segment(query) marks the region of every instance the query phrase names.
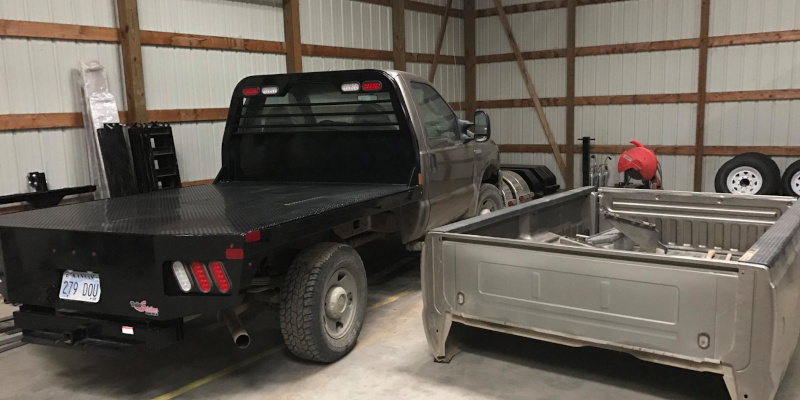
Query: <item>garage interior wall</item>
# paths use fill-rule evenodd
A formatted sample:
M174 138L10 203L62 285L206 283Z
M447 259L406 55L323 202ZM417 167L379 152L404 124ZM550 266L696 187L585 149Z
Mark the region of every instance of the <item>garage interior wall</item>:
M81 59L97 59L104 65L124 122L127 110L123 62L118 29L117 0L0 0L0 139L0 195L27 192L26 172L45 171L51 189L89 184L86 149L80 113L81 103L74 76ZM282 0L137 0L141 33L144 88L149 120L172 123L182 178L188 184L205 183L214 178L220 166L220 147L231 91L239 80L249 75L286 73L287 67ZM326 0L299 0L303 71L318 71L361 68L393 69L393 46L392 7L388 1ZM405 24L407 70L427 77L448 0L406 1ZM459 14L463 1L454 0L443 42L434 84L445 98L459 108L464 98L464 24ZM343 53L349 58L335 57Z
M612 183L621 178L615 169L619 154L633 138L655 149L663 166L667 189L693 190L698 116L702 4L707 1L710 7L705 117L702 124L704 141L701 190L713 191L715 171L733 155L750 151L762 151L772 155L782 169L800 156L800 90L800 4L795 0L632 0L624 1L576 1L575 46L575 101L574 138L595 137L593 144L603 146L596 159L611 155ZM529 105L528 96L492 0L477 1L477 92L478 108L487 110L492 118L494 139L501 145L503 162L546 164L558 175L559 183L564 184L535 112ZM567 7L570 1L508 1L502 3L558 143L566 148L567 32ZM573 177L576 186L581 184L580 147L576 147Z

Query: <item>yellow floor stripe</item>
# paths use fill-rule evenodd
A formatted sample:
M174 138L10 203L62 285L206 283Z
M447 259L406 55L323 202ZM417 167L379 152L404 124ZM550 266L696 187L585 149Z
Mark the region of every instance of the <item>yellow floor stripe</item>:
M175 390L154 398L150 400L168 400L172 399L224 376L226 376L244 367L254 363L281 350L286 346L282 344L269 349L262 353L256 355L195 381ZM414 290L406 290L376 303L368 307L368 311L374 310L394 302L405 296L414 292Z

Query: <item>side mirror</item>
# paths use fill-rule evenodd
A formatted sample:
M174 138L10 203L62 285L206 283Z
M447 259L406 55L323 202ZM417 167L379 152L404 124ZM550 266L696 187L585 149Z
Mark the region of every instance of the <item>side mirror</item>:
M470 141L474 139L474 135L470 130L474 124L470 121L458 119L457 121L458 127L460 134L460 139L465 143Z
M491 136L491 128L490 119L488 115L483 111L477 111L474 116L473 136L476 141L481 142L488 141Z

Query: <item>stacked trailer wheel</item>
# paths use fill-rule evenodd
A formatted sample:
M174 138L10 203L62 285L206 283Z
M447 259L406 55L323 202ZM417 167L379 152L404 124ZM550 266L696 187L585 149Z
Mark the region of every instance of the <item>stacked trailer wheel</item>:
M783 175L781 182L781 188L783 194L789 196L800 197L800 159L791 164L786 170Z
M779 167L770 157L760 153L751 152L739 155L723 164L717 172L715 179L715 190L719 193L726 193L746 195L774 195L779 194L781 185L781 176Z

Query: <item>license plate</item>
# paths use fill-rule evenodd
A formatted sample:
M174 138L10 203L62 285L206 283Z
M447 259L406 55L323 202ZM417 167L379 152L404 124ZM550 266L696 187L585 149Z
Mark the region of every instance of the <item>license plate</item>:
M88 272L79 272L67 270L63 273L59 296L60 299L93 303L98 303L101 294L99 274Z

